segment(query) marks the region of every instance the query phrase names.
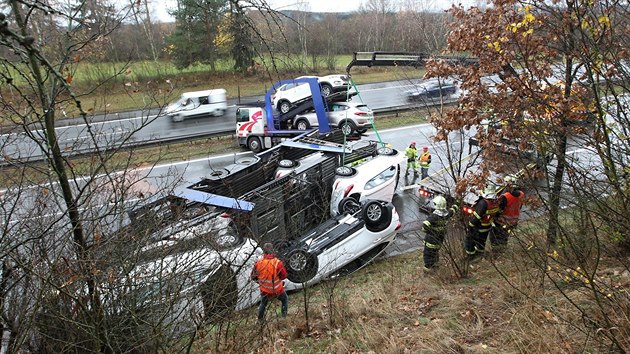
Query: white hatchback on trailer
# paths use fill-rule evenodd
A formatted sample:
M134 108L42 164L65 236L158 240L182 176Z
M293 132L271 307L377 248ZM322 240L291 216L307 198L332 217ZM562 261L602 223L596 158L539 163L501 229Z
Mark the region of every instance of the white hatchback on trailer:
M336 169L337 178L333 183L333 188L330 206L331 215L336 216L343 210L345 204L362 202L366 200L378 200L391 202L397 188L400 175L401 165L404 160L404 155L395 149L385 147L378 149L378 155L360 161L352 166L341 166Z

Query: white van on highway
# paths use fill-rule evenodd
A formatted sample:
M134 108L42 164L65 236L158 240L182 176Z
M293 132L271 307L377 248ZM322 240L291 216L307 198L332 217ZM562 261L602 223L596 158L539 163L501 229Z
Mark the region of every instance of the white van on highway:
M171 118L175 122L182 121L187 118L191 118L207 116L222 116L227 109L226 89L213 89L209 90L183 93L181 97L176 101L168 105L165 110L165 114Z

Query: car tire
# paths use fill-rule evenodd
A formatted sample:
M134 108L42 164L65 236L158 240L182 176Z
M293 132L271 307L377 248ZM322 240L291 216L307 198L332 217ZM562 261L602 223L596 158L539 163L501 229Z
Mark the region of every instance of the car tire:
M295 125L297 130L306 130L310 129L310 125L308 121L304 119L298 119Z
M340 214L354 214L359 211L361 210L361 206L358 200L354 197L345 197L340 201L338 206L338 210Z
M238 297L233 294L238 294L238 286L236 276L234 272L229 265L223 265L215 272L199 287L203 308L204 322L211 323L219 321L228 317L236 308Z
M280 113L284 114L290 111L291 107L291 103L290 102L286 100L283 100L278 103L278 107L277 108Z
M231 249L241 244L242 244L243 239L241 236L237 235L224 236L220 236L216 235L218 236L213 237L215 242L217 246L217 249L221 251Z
M257 137L249 137L247 141L247 146L249 150L255 153L258 153L262 151L262 145L260 139Z
M216 111L215 109L215 113L214 115L218 117L221 116L223 116L225 114L225 110L221 109L217 109Z
M357 172L352 167L344 166L340 166L335 169L335 173L337 176L348 177L353 175Z
M283 260L283 262L286 261L288 251L290 250L292 244L289 240L285 239L277 239L273 241L272 242L275 251L279 258Z
M389 147L382 147L377 149L377 153L378 155L391 156L396 154L396 151L393 149Z
M356 126L353 122L348 120L344 120L338 126L346 136L352 135L356 130Z
M288 276L288 280L294 283L304 283L309 281L317 274L318 268L318 261L317 256L302 249L298 249L290 252L287 256L285 265L287 269Z
M363 205L362 213L362 217L365 222L367 229L372 232L378 232L384 230L388 226L391 221L391 217L392 217L390 208L389 208L381 202L375 200L371 200Z
M296 167L296 162L292 160L288 159L283 159L278 162L278 166L282 168L293 168L295 165Z
M230 173L227 169L220 168L218 169L213 169L209 174L211 178L223 178L227 177Z
M330 84L322 84L321 87L321 92L322 96L326 97L330 96L333 92L332 87Z

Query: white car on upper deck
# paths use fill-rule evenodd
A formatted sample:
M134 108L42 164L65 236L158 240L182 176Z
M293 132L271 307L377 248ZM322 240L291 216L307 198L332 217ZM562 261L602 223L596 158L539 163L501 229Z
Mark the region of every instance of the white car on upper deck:
M306 82L290 82L282 85L278 87L272 97L273 108L274 107L283 114L288 112L293 105L312 96L312 93L309 84ZM350 89L350 84L347 76L335 74L320 77L314 76L302 76L295 79L312 78L317 78L320 85L321 94L325 97L337 92L348 91L352 92L354 89Z

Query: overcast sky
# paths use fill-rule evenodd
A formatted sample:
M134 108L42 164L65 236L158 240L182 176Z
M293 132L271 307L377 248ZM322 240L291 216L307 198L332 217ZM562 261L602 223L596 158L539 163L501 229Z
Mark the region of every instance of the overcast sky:
M300 9L315 12L347 12L356 11L365 0L267 0L270 6L277 10L281 10ZM153 2L155 8L156 14L161 21L172 21L172 19L168 14L168 9L174 8L176 3L175 0L164 0ZM449 8L453 4L463 3L465 6L474 2L476 0L423 0L418 3L430 3L434 4L435 10L441 10Z

